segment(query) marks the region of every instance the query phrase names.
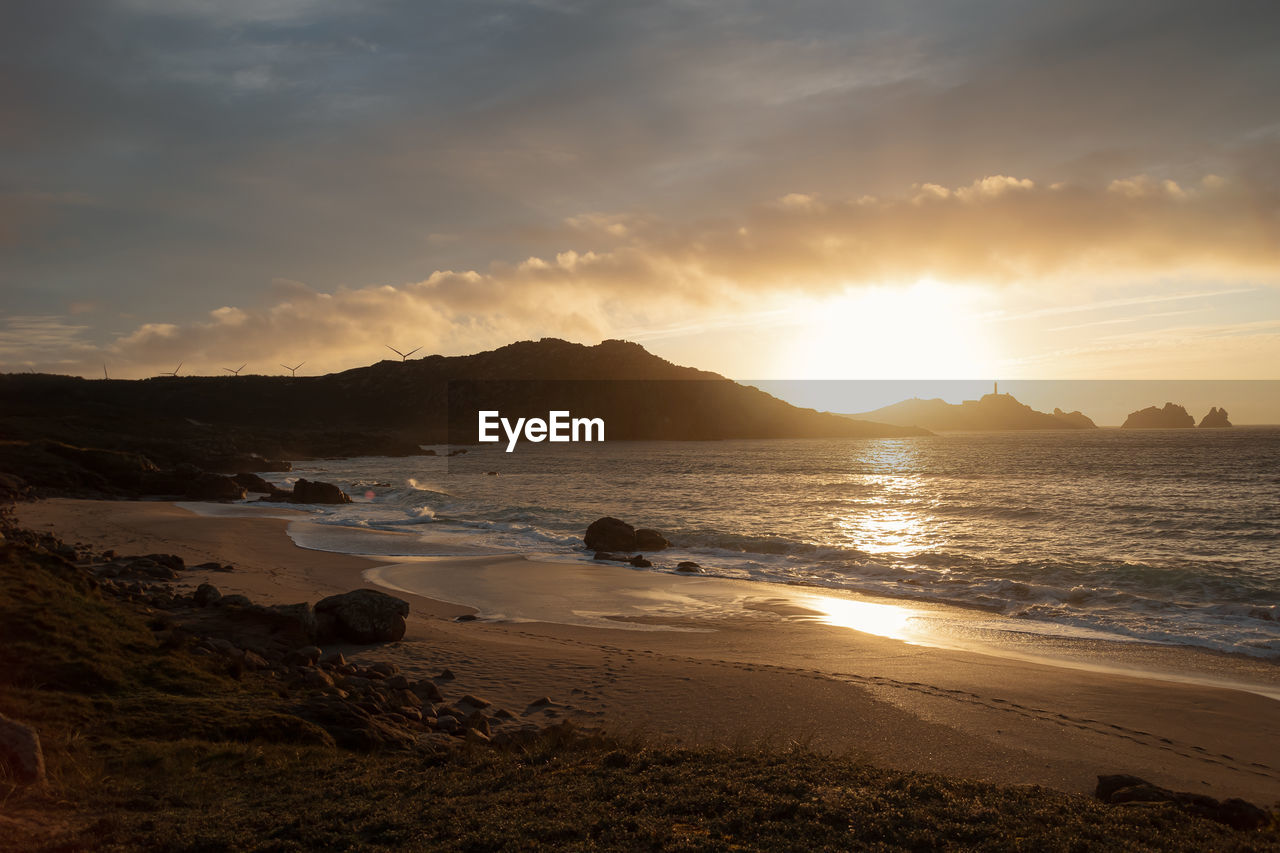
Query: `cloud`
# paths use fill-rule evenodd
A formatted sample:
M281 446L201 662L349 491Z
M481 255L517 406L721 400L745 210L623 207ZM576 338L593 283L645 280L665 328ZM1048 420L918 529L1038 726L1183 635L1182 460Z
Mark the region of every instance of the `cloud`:
M854 287L910 284L925 277L953 283L1012 284L1058 289L1078 281L1156 282L1171 276L1204 275L1223 282L1280 283L1280 247L1272 225L1280 209L1275 192L1238 182L1210 181L1176 192L1138 176L1094 187L1036 184L1029 180L995 174L958 187L914 187L898 197L839 200L798 193L755 206L736 218L693 221L598 213L569 217L558 234L569 249L515 263L494 262L483 270L440 270L415 283L319 291L293 280L275 280L266 307L222 305L195 323L147 323L93 352L49 362L79 372L92 372L104 358L128 372L149 373L183 360L195 370L211 372L227 360L269 365L305 359L312 370L340 369L383 357L384 345L448 353L469 352L523 338L553 335L588 341L630 330L723 322L726 315L774 310L792 295L821 296ZM30 326L32 352L48 349L50 327ZM6 363L14 364L14 346L25 330L10 325ZM40 363L30 353L17 363Z

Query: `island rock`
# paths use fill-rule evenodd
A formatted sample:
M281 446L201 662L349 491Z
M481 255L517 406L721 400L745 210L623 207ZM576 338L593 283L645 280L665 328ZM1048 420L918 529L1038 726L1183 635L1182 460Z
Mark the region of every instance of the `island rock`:
M1194 428L1195 424L1194 418L1180 405L1167 402L1162 409L1153 406L1131 413L1123 424L1121 428L1140 429Z
M1229 420L1227 411L1216 407L1212 407L1199 424L1199 428L1229 428L1233 426Z

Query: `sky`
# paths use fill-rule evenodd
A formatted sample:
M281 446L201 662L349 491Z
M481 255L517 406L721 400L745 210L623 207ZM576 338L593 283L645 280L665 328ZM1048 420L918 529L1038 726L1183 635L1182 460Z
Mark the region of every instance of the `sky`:
M742 379L1280 379L1280 5L1273 2L798 2L572 2L565 0L352 3L338 0L19 0L0 6L0 369L133 378L171 371L212 375L246 363L245 373L321 373L371 363L397 349L458 355L548 335L588 343L625 337L668 359Z

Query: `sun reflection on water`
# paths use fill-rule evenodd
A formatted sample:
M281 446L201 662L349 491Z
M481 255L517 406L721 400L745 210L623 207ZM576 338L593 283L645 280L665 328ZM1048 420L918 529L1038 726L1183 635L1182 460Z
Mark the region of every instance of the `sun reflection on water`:
M912 620L921 615L919 610L897 605L867 602L832 596L810 595L797 602L802 606L817 612L816 620L824 624L845 628L897 640L909 640L916 634L911 625Z

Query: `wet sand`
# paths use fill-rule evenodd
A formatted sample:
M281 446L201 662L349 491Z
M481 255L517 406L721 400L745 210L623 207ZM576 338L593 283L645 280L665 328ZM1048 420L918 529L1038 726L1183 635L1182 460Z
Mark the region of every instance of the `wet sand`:
M392 659L411 674L432 675L445 666L456 672L458 688L519 711L541 695L554 700L544 715L685 742L786 746L790 741L861 756L880 766L939 772L1003 783L1041 784L1072 791L1091 791L1098 773L1132 773L1168 787L1270 804L1280 800L1280 704L1280 668L1270 663L1184 649L1037 636L988 614L776 585L638 571L623 566L534 560L507 554L374 559L298 548L288 536L288 524L305 522L307 514L275 507L234 509L222 516L204 516L168 503L52 500L17 507L22 524L119 553L170 552L192 564L212 560L236 565L233 573L184 572L183 587L206 581L265 603L308 601L375 582L412 590L409 632L402 643L347 651L358 660Z

